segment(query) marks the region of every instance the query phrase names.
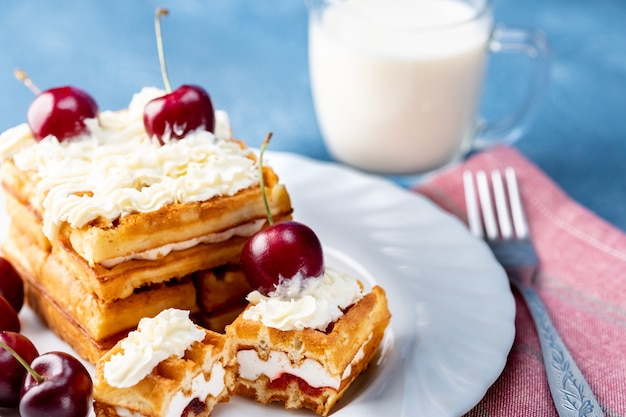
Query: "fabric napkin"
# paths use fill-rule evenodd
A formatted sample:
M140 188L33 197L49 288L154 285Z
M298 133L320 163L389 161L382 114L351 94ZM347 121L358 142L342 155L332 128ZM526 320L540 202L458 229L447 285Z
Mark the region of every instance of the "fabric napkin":
M626 235L572 200L538 168L512 147L500 146L472 157L459 166L435 177L414 190L431 199L444 209L466 221L462 174L467 169L474 171L500 169L510 166L515 168L532 237L537 249L541 264L538 292L564 342L589 383L606 415L613 417L626 417ZM515 322L516 336L504 371L485 396L467 415L471 417L557 416L546 379L539 342L530 314L520 296L514 291L517 310Z

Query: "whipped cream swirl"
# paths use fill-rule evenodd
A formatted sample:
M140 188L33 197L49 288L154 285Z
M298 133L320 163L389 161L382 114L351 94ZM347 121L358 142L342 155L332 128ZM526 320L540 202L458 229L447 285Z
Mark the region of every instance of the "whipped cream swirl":
M344 273L326 266L323 276L315 278L303 278L299 276L281 281L275 290L266 296L257 291L251 292L247 298L252 305L244 313L244 319L260 321L266 326L283 330L301 330L305 328L311 328L323 331L332 323L342 316L345 309L359 300L363 297L363 292L359 282Z
M148 137L143 124L143 109L150 100L163 95L165 91L154 88L144 88L141 93L135 94L127 110L101 112L98 119L85 120L89 134L61 142L51 135L40 142L35 141L25 124L8 130L0 136L0 155L5 158L12 156L17 167L24 171L33 171L37 181L37 190L44 200L32 202L44 208L44 234L51 239L55 238L62 223L67 222L74 228L79 228L98 218L112 220L129 213L154 211L168 204L204 201L216 196L232 195L258 182L258 173L250 151L231 139L230 123L226 112L216 111L216 133L200 129L190 132L183 140L165 140L162 146L156 138Z
M103 370L105 379L109 385L119 388L125 388L134 386L149 374L161 362L170 357L181 358L189 347L195 342L201 342L205 337L205 332L199 328L190 320L188 311L173 309L166 309L153 318L145 318L139 321L137 330L129 333L127 337L121 343L123 352L112 355L109 361L104 364Z

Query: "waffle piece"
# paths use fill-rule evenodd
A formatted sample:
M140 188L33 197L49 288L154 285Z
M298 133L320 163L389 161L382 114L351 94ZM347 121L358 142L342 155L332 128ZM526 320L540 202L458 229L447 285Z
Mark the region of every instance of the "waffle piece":
M3 194L6 210L12 226L17 229L31 240L31 243L36 245L43 251L48 252L52 249L49 240L42 234L42 219L39 212L35 211L28 203L17 199L14 194L8 191L3 181ZM1 164L0 168L3 168L5 164Z
M178 415L185 416L208 416L218 402L228 401L229 397L227 386L232 378L231 373L224 368L225 359L223 354L224 336L204 329L206 336L202 342L194 342L185 352L182 358L172 356L162 361L146 376L133 386L123 388L111 387L104 376L104 367L111 357L123 351L122 342L117 344L97 362L94 383L94 409L97 417L111 417L132 415L157 417Z
M69 228L67 224L61 228L59 239L51 243L43 234L41 220L43 215L29 196L22 195L22 191L33 188L15 189L11 185L23 184L14 177L26 174L16 168L8 159L1 165L6 205L12 222L19 224L23 232L27 233L33 242L45 249L51 250L52 244L59 247L58 255L69 270L74 274L82 277L88 289L102 299L108 301L129 296L134 290L143 286L185 276L199 270L211 269L229 263L238 263L242 246L250 235L265 226L266 213L258 185L245 190L231 197L220 197L201 203L170 205L151 213L135 213L122 217L116 227L99 228L92 224L77 230ZM268 195L271 209L277 221L290 219L292 210L289 196L284 186L278 183L278 179L273 171L266 169L264 176L270 186ZM108 253L105 257L109 261L119 255L129 259L118 259L116 265L104 266L85 257L86 247L91 247L87 252ZM163 252L152 259L132 259L131 247L145 252L159 248L172 249L169 253ZM244 236L231 235L236 230ZM196 223L204 223L201 228Z
M98 341L135 327L141 318L154 316L164 309L171 308L196 310L196 293L194 284L190 278L173 279L167 282L148 285L137 289L129 297L113 300L102 300L87 289L80 275L76 275L66 268L56 251L47 254L35 245L30 245L26 235L10 226L7 240L4 245L4 251L14 264L27 265L24 279L39 287L81 325L91 338Z
M229 230L267 218L259 186L254 186L243 190L230 197L219 197L198 203L170 204L156 211L147 213L132 213L122 217L113 223L97 221L79 229L65 227L61 229L61 240L67 239L74 250L91 264L113 260L126 257L174 243L180 243L209 236L209 242L213 239L229 239ZM274 172L267 171L270 184L268 195L272 213L278 216L291 213L290 201L285 186L278 184Z
M41 287L37 286L36 281L25 279L25 301L49 329L71 346L78 356L93 364L116 344L121 339L127 335L128 331L117 334L105 339L97 341L92 338L82 325L49 295ZM23 272L18 265L17 267L18 271ZM21 277L26 277L23 273Z
M19 229L20 222L13 222L10 226L7 238L3 243L3 254L16 266L28 287L27 301L40 317L53 331L72 346L80 356L93 363L122 337L135 328L141 318L154 316L163 309L172 308L191 310L198 323L209 329L222 332L227 324L231 323L247 304L244 297L250 290L249 285L236 266L221 267L214 270L198 271L190 276L171 280L165 283L152 284L136 289L129 297L107 301L100 299L85 286L84 270L70 271L63 262L62 252L55 246L50 253L29 239L30 235Z
M366 368L376 352L381 342L390 317L385 294L382 288L375 286L372 290L351 307L325 332L309 328L285 331L265 326L260 322L246 319L241 315L226 329L228 354L232 360L229 364L235 375L233 393L249 397L261 403L280 402L288 409L306 408L324 416L328 415L335 404L358 375Z
M199 324L214 331L223 332L226 325L230 324L245 308L248 304L245 296L253 290L238 266L232 265L227 265L222 267L209 270L200 271L194 274L192 278L196 286L198 300L197 300L199 312L196 317Z

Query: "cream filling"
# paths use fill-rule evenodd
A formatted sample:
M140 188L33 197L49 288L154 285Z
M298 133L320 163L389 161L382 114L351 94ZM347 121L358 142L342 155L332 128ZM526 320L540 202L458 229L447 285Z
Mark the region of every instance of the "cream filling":
M208 381L202 373L192 380L192 385L190 394L185 394L181 391L177 392L172 399L165 415L168 417L177 417L182 416L183 411L193 399L197 398L204 402L210 396L217 398L225 387L225 372L224 368L220 363L216 363L212 368L210 377ZM146 417L142 414L120 406L116 406L115 410L118 416L123 417Z
M205 403L208 396L216 397L225 389L225 371L223 367L220 363L216 363L211 370L211 375L208 381L202 373L193 379L191 392L188 396L181 391L176 393L171 402L168 410L166 416L181 416L183 411L194 398L198 398Z
M271 382L286 373L290 374L302 379L310 386L314 388L329 387L334 389L338 389L343 381L351 375L353 366L363 360L365 356L365 348L371 341L373 334L370 334L366 340L361 346L351 361L345 369L341 377L334 376L329 373L320 362L308 358L304 360L300 366L294 366L285 352L271 351L267 361L261 360L254 349L241 350L237 352L237 360L239 367L239 376L250 381L255 381L259 376L264 375L268 377Z
M125 256L108 259L100 262L102 266L109 269L124 262L132 260L156 260L165 257L171 252L185 250L200 244L209 244L220 243L226 241L234 236L245 237L251 236L261 230L266 221L265 219L260 219L231 228L224 231L210 234L180 242L168 244L152 249Z
M237 351L237 359L239 366L239 376L252 382L262 375L266 375L272 381L280 377L282 374L287 373L302 379L309 385L314 388L327 387L338 389L341 383L341 378L328 373L320 362L312 359L305 359L300 366L294 366L289 359L288 355L283 352L271 351L269 357L266 361L261 360L254 349Z

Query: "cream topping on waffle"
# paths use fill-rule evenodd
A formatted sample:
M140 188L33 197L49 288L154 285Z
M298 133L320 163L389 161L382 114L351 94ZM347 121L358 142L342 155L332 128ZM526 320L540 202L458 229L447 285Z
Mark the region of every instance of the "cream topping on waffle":
M264 218L255 221L243 224L226 230L221 232L204 235L200 237L180 242L164 245L160 247L126 256L113 258L99 263L106 268L111 268L121 263L131 260L156 260L166 256L171 252L183 250L193 247L200 244L224 242L234 236L241 236L246 237L251 236L260 230L266 222Z
M112 220L129 213L154 211L168 204L204 201L216 196L232 195L258 182L258 170L250 157L251 151L241 148L240 144L231 140L230 124L226 112L216 111L216 134L199 129L189 134L182 140L168 140L162 145L154 138L149 138L143 124L143 110L147 102L166 93L156 88L145 88L134 96L127 110L101 112L98 119L85 120L90 133L71 140L59 142L55 137L48 137L37 143L23 125L6 131L0 138L2 157L12 156L17 167L25 171L32 171L38 180L37 189L43 200L34 202L44 207L44 234L52 239L57 236L60 225L65 222L78 229L97 218Z
M166 309L153 318L145 318L140 321L136 331L130 332L126 338L121 342L122 352L112 355L108 362L104 364L104 376L108 384L114 387L121 388L132 387L148 375L162 361L172 356L181 358L189 347L195 342L201 342L205 336L205 332L199 328L190 320L188 311L173 309Z
M260 321L266 326L283 330L301 330L305 328L312 328L324 331L329 325L343 315L343 310L355 303L364 296L359 282L348 275L330 267L326 267L324 274L320 277L303 279L297 276L289 280L282 280L275 291L266 296L257 291L251 292L246 299L252 304L244 313L244 319ZM300 291L294 292L293 287L298 287Z

